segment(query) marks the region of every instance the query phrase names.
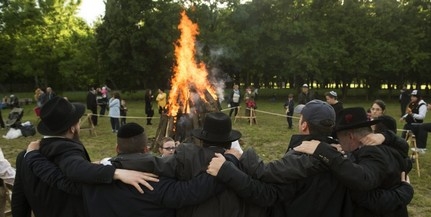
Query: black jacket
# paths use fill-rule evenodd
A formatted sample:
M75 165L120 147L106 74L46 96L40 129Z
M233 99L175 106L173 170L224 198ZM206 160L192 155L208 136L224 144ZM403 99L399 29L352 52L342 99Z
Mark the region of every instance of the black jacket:
M87 94L86 101L86 105L88 110L97 110L97 98L96 94L93 94L90 90Z
M87 216L87 212L85 208L79 184L77 186L72 183L87 183L91 184L98 183L111 183L115 168L111 166L107 166L92 164L86 150L82 144L65 138L51 138L47 139L42 139L40 145L40 153L37 151L28 152L24 159L24 152L19 154L17 160L17 175L18 181L15 181L12 198L12 211L14 217L29 216L30 209L33 210L36 217L74 217ZM65 178L68 182L62 182ZM52 164L53 162L57 167ZM70 179L66 179L65 176Z
M175 177L180 180L188 180L200 174L205 172L209 163L214 156L214 153L224 153L224 149L216 147L203 148L191 143L179 144L179 146L174 155L163 158L154 157L152 158L143 158L139 161L133 161L122 158L113 159L113 164L122 168L151 172L164 176L171 177ZM184 207L178 210L177 217L244 217L261 216L261 209L255 209L255 207L250 207L248 203L237 196L233 190L228 189L215 196L197 205ZM231 155L224 155L227 159L238 164L236 158Z
M221 168L217 177L233 189L241 196L254 203L264 206L270 206L269 213L270 216L323 216L334 217L338 216L347 217L352 215L352 207L345 187L334 177L330 173L326 172L327 168L316 159L311 156L290 151L286 153L282 159L265 164L261 161L253 151L248 150L241 156L241 164L250 176L238 170L227 161ZM309 136L302 139L329 139L325 137L316 138L318 137Z
M306 95L304 92L300 92L298 95L298 105L301 104L305 104L314 99L315 99L314 95L309 91L309 93L308 91Z
M315 155L322 161L317 163L315 158L308 155L298 154L293 151L289 151L282 159L271 162L265 165L252 150L246 150L241 158L241 164L246 172L252 175L254 179L261 179L268 183L272 183L287 184L287 187L279 185L275 187L267 184L262 184L243 175L238 184L234 189L238 189L241 196L251 197L251 199L260 204L276 204L271 208L273 216L283 216L296 213L294 216L348 216L353 214L357 215L362 211L350 208L350 201L352 197L358 207L367 207L362 210L372 210L379 213L394 213L394 209L400 211L399 213L404 213L406 205L411 201L413 194L413 188L408 184L404 183L392 186L389 181L393 180L398 183L400 173L395 172L396 177L385 179L386 185L390 185L393 187L381 186L362 186L362 189L373 189L368 191L348 191L343 198L342 194L344 183L335 188L329 184L331 182L337 183L340 177L336 176L338 180L333 180L333 176L325 172L328 168L326 165L330 166L328 157L316 151ZM393 148L386 145L377 146L395 155L397 160L396 164L405 162L402 157L398 157L405 151L404 143L391 144ZM305 207L306 201L315 201L319 198L319 194L325 193L327 198L334 196L336 198L317 203L321 205L326 204L334 210L331 210L321 206ZM315 137L303 135L293 135L289 145L289 150L299 144L304 140L316 139ZM231 183L233 178L228 176L233 172L223 172L225 165L223 165L223 169L219 172L219 176L223 177L227 174L227 179L232 178ZM344 204L339 207L340 212L331 214L336 208L333 207L332 202L336 205ZM329 138L316 138L322 141L326 141L329 143L337 143ZM325 146L326 149L341 156L339 152L329 146ZM387 141L397 141L397 138L391 138L395 135L386 135ZM291 202L288 197L293 193L295 193L294 198ZM349 177L363 177L353 173ZM318 214L312 213L319 210L323 210ZM278 200L284 200L281 202L275 202ZM405 216L407 215L401 214L397 216ZM328 189L321 189L326 186ZM327 194L332 191L334 194ZM373 215L368 211L369 216ZM364 182L369 182L367 178ZM351 160L347 159L351 164ZM357 201L361 201L360 205Z
M412 195L412 189L404 186L400 180L400 173L406 168L405 159L399 151L386 145L368 146L364 146L356 150L347 158L337 151L331 148L326 144L321 143L313 154L328 166L333 174L347 187L351 190L353 196L352 199L354 203L354 212L355 216L390 216L395 217L397 216L404 217L408 216L405 201L404 199L400 200L400 197ZM385 201L392 201L388 204L393 206L390 208L385 208L386 212L382 213L375 211L380 207L384 207ZM406 193L402 195L396 194L397 197L393 197L393 190L397 189ZM368 208L366 205L372 205ZM382 192L385 194L380 194Z
M153 191L146 190L144 194L139 193L133 186L117 181L112 184L106 185L85 185L83 192L89 212L91 217L176 217L176 208L178 208L189 205L197 204L215 195L223 189L221 184L217 184L214 177L207 174L202 174L188 181L178 181L175 179L164 177L160 177L160 181L156 183L150 183L154 189Z

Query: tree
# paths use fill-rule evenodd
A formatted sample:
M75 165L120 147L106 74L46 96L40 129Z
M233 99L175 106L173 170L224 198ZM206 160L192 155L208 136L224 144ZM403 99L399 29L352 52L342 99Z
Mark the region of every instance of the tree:
M67 88L79 87L84 79L79 76L86 73L81 64L75 65L76 62L87 62L92 60L87 57L79 57L81 50L76 50L80 47L75 47L75 43L80 42L82 38L87 38L91 35L91 31L83 21L75 16L77 8L81 2L80 0L55 0L45 1L41 0L37 1L27 0L11 0L4 8L4 31L13 46L14 57L12 63L11 73L20 75L26 77L33 77L35 82L35 86L55 86L56 90L60 91Z

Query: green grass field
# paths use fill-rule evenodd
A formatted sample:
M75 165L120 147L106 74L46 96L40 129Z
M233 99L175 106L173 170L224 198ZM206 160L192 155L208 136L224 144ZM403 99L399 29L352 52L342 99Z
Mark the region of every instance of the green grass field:
M258 106L257 119L258 124L251 127L245 119L241 119L234 123L233 127L243 133L242 142L245 148L254 148L265 161L269 161L280 158L286 150L291 135L298 132L297 127L298 119L294 119L294 130L288 130L286 120L284 116L283 100L272 101L265 99L259 99L257 102ZM421 176L417 177L416 164L410 175L411 182L415 189L415 195L413 200L409 206L409 212L411 217L422 217L431 216L431 185L429 185L431 172L429 167L431 159L431 149L426 154L420 155ZM115 156L115 151L116 135L111 131L108 117L99 117L99 124L96 128L97 136L91 136L88 131L81 131L81 139L88 150L93 161L106 157ZM136 101L128 100L128 122L136 122L143 125L149 137L154 137L159 121L157 113L151 126L145 125L144 112L144 104L143 100ZM15 165L15 158L20 151L24 149L30 141L40 139L40 135L37 134L32 137L21 137L17 139L9 140L1 138L0 146L2 149L6 158L10 161L12 165ZM35 125L37 120L33 111L34 105L26 105L25 112L22 121L30 121ZM389 103L386 114L399 117L399 106L397 102ZM344 107L360 106L368 108L371 104L371 99L369 102L365 101L352 103L345 103ZM3 120L6 120L9 110L7 109L2 111ZM426 122L431 122L431 114L427 117ZM0 130L1 135L6 134L7 130ZM398 121L398 128L402 128L402 123ZM81 98L85 98L84 92ZM226 109L226 103L222 106ZM427 141L430 143L431 139Z

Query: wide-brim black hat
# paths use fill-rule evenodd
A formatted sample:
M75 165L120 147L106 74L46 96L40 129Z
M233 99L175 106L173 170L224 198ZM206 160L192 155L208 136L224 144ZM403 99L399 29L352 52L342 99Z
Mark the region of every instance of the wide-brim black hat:
M73 125L79 122L85 111L85 106L80 103L71 103L65 99L61 97L54 97L43 105L40 111L40 116L41 120L37 126L38 132L43 135L57 135L64 132Z
M231 142L237 140L242 136L240 132L232 129L232 125L230 117L224 113L220 112L216 112L212 113L208 113L205 117L203 127L199 129L195 129L191 132L193 136L201 140L210 142L217 143Z
M379 120L375 120L369 121L365 109L361 107L355 107L353 108L347 108L340 111L336 122L335 131L337 132L350 129L355 129L374 125L379 122L381 121Z

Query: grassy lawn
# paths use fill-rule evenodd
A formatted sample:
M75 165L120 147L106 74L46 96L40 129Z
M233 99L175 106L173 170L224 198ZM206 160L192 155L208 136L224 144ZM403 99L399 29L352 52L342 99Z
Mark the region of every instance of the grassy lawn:
M279 115L284 115L283 101L281 99L273 101L263 99L259 99L257 103L259 111L257 113L257 125L250 126L246 119L241 119L234 123L234 128L243 133L242 142L245 148L254 148L266 162L268 161L280 158L285 152L290 139L291 135L297 133L297 119L294 119L294 130L288 130L287 125L286 118ZM431 180L431 174L429 166L431 159L431 149L426 154L420 155L421 177L418 178L415 165L410 175L411 181L415 188L415 196L409 207L410 216L416 217L431 216L431 188L429 184ZM106 157L115 155L115 151L116 135L112 133L108 117L99 117L99 124L96 128L97 136L90 136L88 131L81 131L81 139L88 150L93 161ZM143 100L128 100L128 122L137 122L144 126L149 137L154 137L156 132L159 120L157 117L153 120L153 125L149 126L145 125L144 112L144 104ZM1 138L0 146L3 150L5 157L10 161L12 165L15 165L15 158L20 151L26 148L27 144L33 140L40 139L40 135L37 134L32 137L21 137L17 139L9 140ZM30 121L35 124L38 123L33 111L34 105L26 105L25 112L22 121ZM399 117L399 106L397 102L389 103L388 104L386 113L395 117ZM344 107L360 106L367 107L371 106L371 100L360 102L345 102ZM5 120L10 110L2 110L3 119ZM426 122L431 122L431 115L428 115ZM0 130L1 135L6 134L6 130ZM398 122L398 128L402 128L402 123ZM81 97L83 102L85 97L85 92ZM226 103L222 106L226 109Z

